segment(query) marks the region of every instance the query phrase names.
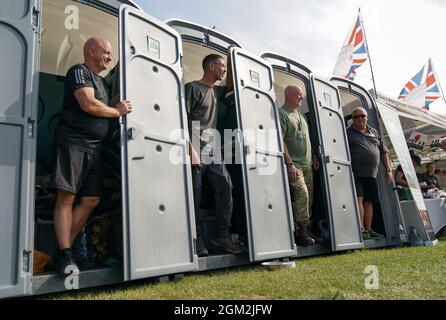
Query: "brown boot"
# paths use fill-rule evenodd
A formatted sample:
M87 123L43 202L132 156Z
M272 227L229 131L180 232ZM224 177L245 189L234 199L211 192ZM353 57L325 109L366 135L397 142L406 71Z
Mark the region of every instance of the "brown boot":
M296 241L296 245L300 246L304 246L315 245L315 241L309 234L309 229L307 224L305 223L298 223L298 227L299 229L297 233Z

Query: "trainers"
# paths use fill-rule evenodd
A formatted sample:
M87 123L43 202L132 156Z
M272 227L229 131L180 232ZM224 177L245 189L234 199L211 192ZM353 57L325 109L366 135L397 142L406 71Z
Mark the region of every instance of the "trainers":
M233 244L231 240L227 239L211 239L211 243L216 246L221 247L225 250L229 252L234 254L238 254L241 253L239 246Z
M73 257L72 253L70 249L66 250L58 251L57 256L55 262L55 268L59 276L65 276L76 273L79 274L79 269Z
M372 238L369 232L369 231L366 230L361 228L361 232L363 240L368 240Z
M209 253L207 249L206 248L202 248L202 249L197 250L197 253L198 257L205 257L209 255Z
M369 234L371 238L384 238L385 236L376 232L371 229L366 231L369 233Z

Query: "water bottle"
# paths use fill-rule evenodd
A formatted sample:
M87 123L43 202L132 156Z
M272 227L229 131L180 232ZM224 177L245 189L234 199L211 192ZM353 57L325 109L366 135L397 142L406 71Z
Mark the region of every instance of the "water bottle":
M407 241L407 239L404 227L400 224L399 226L399 230L400 242L402 243L406 243Z
M409 229L409 237L410 245L413 246L424 246L424 243L421 238L414 226L410 226Z

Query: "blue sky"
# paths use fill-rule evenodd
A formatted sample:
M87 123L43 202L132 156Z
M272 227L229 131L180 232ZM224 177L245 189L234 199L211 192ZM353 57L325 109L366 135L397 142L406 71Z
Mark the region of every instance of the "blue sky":
M172 18L179 18L210 27L215 26L217 30L235 39L246 49L257 54L264 51L276 52L290 57L305 65L320 76L329 77L332 72L341 47L357 15L360 5L372 61L377 90L390 96L396 98L407 81L418 72L431 56L442 86L446 87L446 60L444 40L444 32L446 28L446 0L315 0L311 1L297 0L236 0L225 0L221 1L203 0L180 1L176 0L135 0L149 14L161 20ZM358 75L355 81L369 89L372 85L370 69L368 63L357 70ZM431 111L446 113L445 101L439 99L432 106Z

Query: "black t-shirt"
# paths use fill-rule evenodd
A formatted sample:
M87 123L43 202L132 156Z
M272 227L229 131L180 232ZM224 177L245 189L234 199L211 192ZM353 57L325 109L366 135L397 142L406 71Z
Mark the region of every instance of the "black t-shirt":
M401 172L403 174L401 178L401 180L405 181L406 182L407 182L404 172L401 165L398 165L395 171L394 179L396 179L396 176L398 172Z
M396 185L402 187L397 189L398 197L399 195L399 200L406 200L408 199L406 190L404 189L409 187L399 185L401 184L396 183ZM404 172L401 165L398 165L395 171L395 173L394 178L396 182L396 176L398 172L401 172L403 174L401 178L403 181L407 182Z
M86 64L77 64L69 69L66 75L64 86L64 97L63 108L61 112L58 126L56 130L56 144L61 145L68 146L89 152L97 152L100 148L101 142L105 137L107 133L109 124L109 119L94 116L83 111L73 93L78 89L86 87L94 88L95 98L108 106L110 105L110 93L105 79L93 73Z
M419 182L426 182L427 186L432 186L432 185L436 187L437 189L438 185L438 181L437 178L433 175L429 175L426 173L424 173L419 176Z

